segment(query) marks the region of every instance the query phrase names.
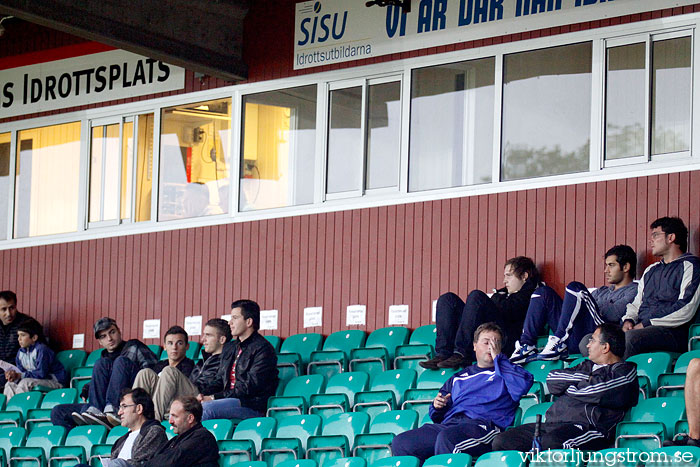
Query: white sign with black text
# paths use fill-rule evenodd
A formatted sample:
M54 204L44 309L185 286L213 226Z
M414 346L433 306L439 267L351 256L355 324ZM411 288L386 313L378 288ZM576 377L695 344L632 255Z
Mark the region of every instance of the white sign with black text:
M278 310L261 310L260 315L260 330L278 330Z

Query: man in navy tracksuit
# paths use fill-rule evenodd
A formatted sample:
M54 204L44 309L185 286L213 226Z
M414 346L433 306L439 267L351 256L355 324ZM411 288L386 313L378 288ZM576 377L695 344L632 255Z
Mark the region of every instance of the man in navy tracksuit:
M430 416L434 423L399 434L392 442L393 455L410 455L418 457L422 462L433 455L438 454L465 452L475 456L489 451L492 439L502 430L511 425L521 397L527 393L533 382L533 376L519 366L510 363L507 357L500 353L504 334L496 323L486 323L479 326L474 333L474 350L477 362L453 376L443 385L430 408Z
M637 294L633 302L628 305L626 313L622 318L624 330L626 334L626 347L625 358L641 353L655 351L683 352L687 344L688 329L694 320L700 299L700 258L687 252L688 230L680 218L662 217L651 224L650 244L653 255L662 259L647 268L639 282Z

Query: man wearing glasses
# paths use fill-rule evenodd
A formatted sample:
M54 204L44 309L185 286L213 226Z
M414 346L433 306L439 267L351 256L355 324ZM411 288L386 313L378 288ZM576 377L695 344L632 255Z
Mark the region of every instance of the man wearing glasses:
M626 347L625 358L641 353L656 351L682 352L686 349L689 326L693 323L700 299L700 258L687 252L688 231L682 220L676 217L661 217L650 225L650 241L651 253L661 259L646 269L639 283L636 298L627 307L626 314L622 317L623 329L626 334Z

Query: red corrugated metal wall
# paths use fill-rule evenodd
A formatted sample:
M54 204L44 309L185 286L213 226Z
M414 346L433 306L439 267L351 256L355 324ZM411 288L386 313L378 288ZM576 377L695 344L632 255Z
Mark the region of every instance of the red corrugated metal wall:
M226 313L233 298L252 297L266 309L280 310L280 336L303 332L302 309L307 306L324 306L323 327L309 330L326 334L345 327L345 306L352 304L367 304L367 331L386 325L389 304L409 304L411 328L431 322L431 303L442 291L453 290L464 296L473 288L489 289L500 284L505 259L520 254L532 256L543 271L545 280L561 292L565 283L576 278L590 285L603 284L601 255L613 244L628 243L637 250L643 267L649 263L647 244L649 222L662 215L679 215L688 223L691 233L690 251L698 252L700 221L700 171L410 204L180 230L12 250L0 251L0 285L18 291L20 309L43 321L62 346L70 346L72 333L85 332L88 348L95 348L89 327L99 316L110 315L119 320L127 337L140 337L142 319L161 318L163 331L172 324L182 324L185 316L203 314L204 320Z

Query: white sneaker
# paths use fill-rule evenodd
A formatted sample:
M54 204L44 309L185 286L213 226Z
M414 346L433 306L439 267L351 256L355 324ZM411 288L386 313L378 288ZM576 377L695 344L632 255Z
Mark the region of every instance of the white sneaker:
M515 346L515 350L510 358L510 362L516 364L523 364L535 359L537 348L533 345L521 345L519 341L516 341Z
M537 356L537 360L549 360L551 361L560 359L568 356L568 351L567 346L564 341L561 341L561 339L554 335L550 335L547 343L542 351Z

